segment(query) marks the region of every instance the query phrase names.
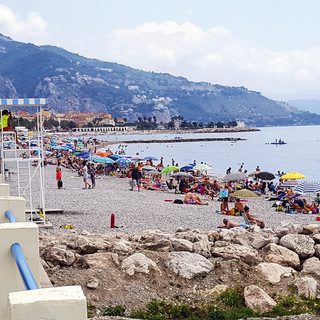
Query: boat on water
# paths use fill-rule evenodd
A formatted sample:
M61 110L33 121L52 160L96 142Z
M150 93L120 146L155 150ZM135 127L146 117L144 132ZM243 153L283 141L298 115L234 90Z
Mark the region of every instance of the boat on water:
M284 142L272 142L269 144L280 145L284 145L288 143Z

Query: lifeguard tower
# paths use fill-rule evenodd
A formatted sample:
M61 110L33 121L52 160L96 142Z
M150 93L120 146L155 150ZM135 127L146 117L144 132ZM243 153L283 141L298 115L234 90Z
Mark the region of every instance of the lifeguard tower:
M26 210L29 214L32 221L42 224L46 224L45 209L44 180L44 158L45 152L43 142L43 132L42 109L47 103L47 98L26 98L22 99L0 99L0 114L2 118L2 111L6 109L15 111L22 108L26 109L30 108L31 113L35 114L35 121L36 123L34 131L26 130L16 131L22 143L22 146L16 144L16 133L11 131L4 131L1 128L0 143L1 152L0 157L1 183L10 182L10 194L20 197L26 198Z

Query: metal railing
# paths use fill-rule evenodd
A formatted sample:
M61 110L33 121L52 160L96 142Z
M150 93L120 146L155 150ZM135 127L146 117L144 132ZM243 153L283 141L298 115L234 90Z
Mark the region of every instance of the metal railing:
M36 282L31 271L23 253L22 249L19 243L15 243L11 246L11 250L14 256L15 260L20 272L22 279L27 290L30 290L39 289L39 287ZM14 223L17 222L16 218L13 213L9 210L5 211L5 215L8 219L10 223Z

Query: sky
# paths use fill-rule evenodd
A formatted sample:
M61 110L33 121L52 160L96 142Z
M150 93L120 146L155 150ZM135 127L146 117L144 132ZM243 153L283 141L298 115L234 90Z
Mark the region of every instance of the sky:
M27 42L39 45L54 45L83 56L122 64L142 70L165 73L185 77L191 81L200 81L229 86L243 86L251 90L260 92L268 98L284 101L292 99L320 99L320 0L163 0L159 1L149 0L53 0L49 1L37 0L0 0L0 32L16 41Z

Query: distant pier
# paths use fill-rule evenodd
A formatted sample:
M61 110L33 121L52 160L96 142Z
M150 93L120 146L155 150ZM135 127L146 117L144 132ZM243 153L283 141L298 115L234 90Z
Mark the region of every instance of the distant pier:
M170 143L189 142L199 142L218 141L226 141L233 142L246 140L248 139L238 138L227 137L225 138L183 138L163 139L141 140L116 141L117 144L129 144L140 143L138 144L145 143Z

